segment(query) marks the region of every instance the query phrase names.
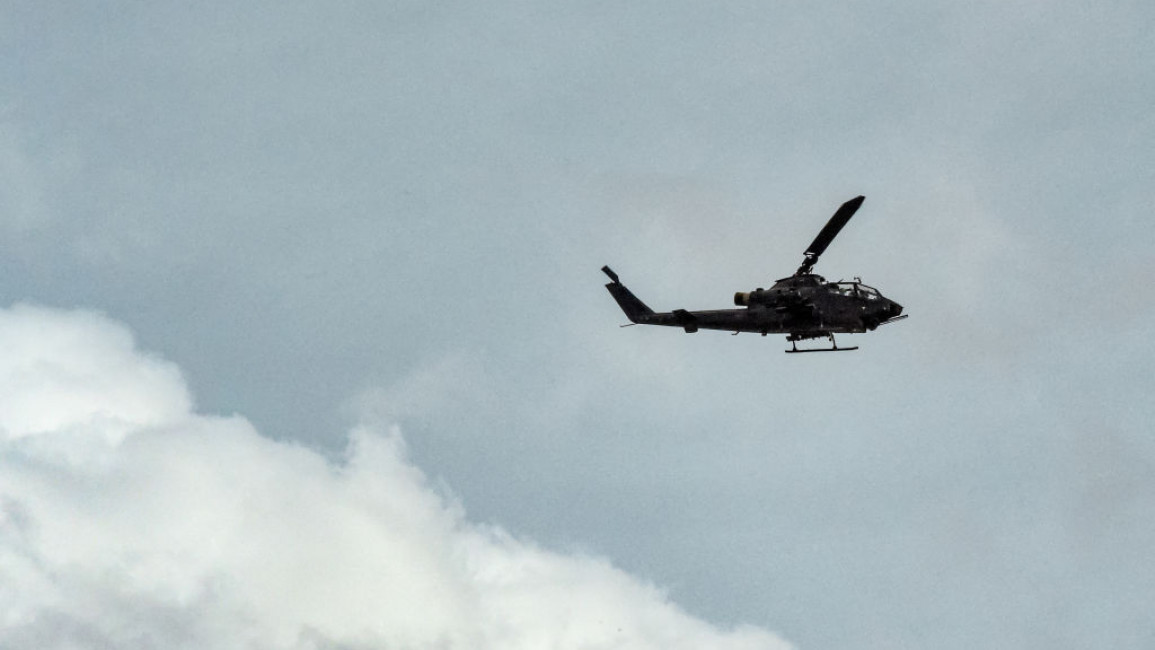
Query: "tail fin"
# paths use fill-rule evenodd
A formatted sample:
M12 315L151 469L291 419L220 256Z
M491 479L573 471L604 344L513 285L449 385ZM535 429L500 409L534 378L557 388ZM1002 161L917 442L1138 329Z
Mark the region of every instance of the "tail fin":
M602 269L613 281L605 285L607 289L631 322L638 323L647 316L654 314L654 311L633 294L630 290L620 283L618 276L606 265Z

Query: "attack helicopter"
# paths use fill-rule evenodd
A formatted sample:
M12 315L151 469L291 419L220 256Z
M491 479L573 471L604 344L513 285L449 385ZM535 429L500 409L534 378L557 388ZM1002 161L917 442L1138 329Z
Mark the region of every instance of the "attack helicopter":
M730 331L735 335L742 332L786 334L791 346L787 353L857 350L857 346L840 348L835 340L835 333L863 333L907 317L898 303L883 297L878 290L863 283L857 277L852 281L829 282L812 271L820 256L866 199L859 195L840 206L806 250L802 264L792 276L778 280L769 289L759 288L749 292L739 292L734 295L734 303L739 308L698 311L679 309L668 312L654 312L621 283L617 274L607 265L601 269L611 280L606 287L632 324L682 327L687 334L702 329ZM831 348L798 349L797 341L828 338Z

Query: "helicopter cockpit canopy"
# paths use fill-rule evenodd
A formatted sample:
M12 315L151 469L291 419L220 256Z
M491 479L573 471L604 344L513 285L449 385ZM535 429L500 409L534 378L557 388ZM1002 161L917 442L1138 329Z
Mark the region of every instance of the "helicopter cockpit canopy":
M838 294L847 296L864 298L868 300L879 300L882 296L876 289L860 282L835 282L828 285L831 288Z

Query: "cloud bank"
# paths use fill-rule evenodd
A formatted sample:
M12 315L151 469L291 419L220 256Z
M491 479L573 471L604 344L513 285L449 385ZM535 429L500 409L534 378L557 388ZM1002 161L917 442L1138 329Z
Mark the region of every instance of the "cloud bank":
M17 306L0 311L0 640L7 649L103 648L660 648L785 649L789 644L754 626L722 631L677 609L660 590L617 569L604 559L548 551L493 527L469 523L459 505L430 488L422 472L408 462L400 432L363 425L350 432L345 458L336 463L306 448L261 436L244 418L197 415L178 367L137 350L128 329L96 313Z

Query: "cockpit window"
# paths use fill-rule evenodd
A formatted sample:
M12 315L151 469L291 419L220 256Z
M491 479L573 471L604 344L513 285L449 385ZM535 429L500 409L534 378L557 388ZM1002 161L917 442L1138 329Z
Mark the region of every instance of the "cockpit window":
M855 282L838 282L828 284L837 294L846 296L864 298L870 300L876 300L882 298L877 290L872 287Z
M831 283L830 287L833 288L838 295L851 296L851 297L855 296L855 283L841 282L839 283Z

